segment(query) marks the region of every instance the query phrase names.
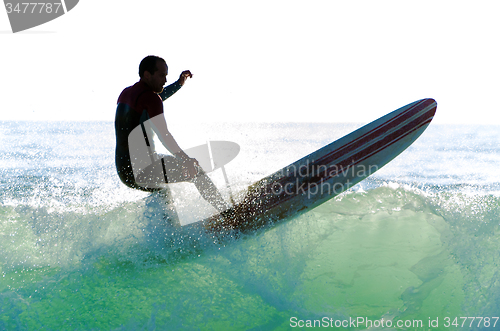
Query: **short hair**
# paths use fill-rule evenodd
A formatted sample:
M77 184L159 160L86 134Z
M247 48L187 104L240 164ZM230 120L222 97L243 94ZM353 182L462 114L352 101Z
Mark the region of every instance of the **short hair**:
M146 57L140 62L139 69L139 75L142 79L145 71L147 71L151 74L153 74L158 70L157 67L157 61L162 61L166 66L166 62L163 58L156 56L150 55Z

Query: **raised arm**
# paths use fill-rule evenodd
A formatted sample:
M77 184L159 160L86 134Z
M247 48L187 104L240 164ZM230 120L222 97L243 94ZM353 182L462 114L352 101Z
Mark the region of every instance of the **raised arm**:
M167 86L163 88L163 91L158 95L161 97L162 101L164 101L171 96L177 92L182 86L179 82L180 81L176 81L176 82Z
M184 84L188 77L192 79L192 73L188 70L182 72L178 80L174 83L167 86L163 88L163 91L158 95L161 97L162 101L164 101L171 96L177 92Z

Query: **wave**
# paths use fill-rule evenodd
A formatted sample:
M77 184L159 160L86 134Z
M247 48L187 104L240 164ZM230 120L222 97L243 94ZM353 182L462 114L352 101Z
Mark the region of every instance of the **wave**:
M170 226L161 197L153 195L141 199L105 206L90 205L74 210L53 210L49 206L7 205L0 206L1 270L0 300L3 304L0 314L0 328L13 329L60 329L59 324L72 329L133 329L151 327L182 329L288 329L293 316L303 320L321 319L326 316L336 319L362 316L373 319L418 320L465 316L495 316L500 305L499 242L500 198L490 194L465 194L455 190L424 190L418 187L387 182L376 187L348 191L307 213L272 228L238 239L220 242L207 235L187 236Z

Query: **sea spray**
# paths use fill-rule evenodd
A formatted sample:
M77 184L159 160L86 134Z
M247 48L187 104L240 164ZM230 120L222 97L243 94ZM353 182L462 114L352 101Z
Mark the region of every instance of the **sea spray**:
M13 330L165 329L188 330L289 330L292 316L300 320L358 320L403 322L417 320L440 323L434 330L445 330L444 319L465 316L496 317L499 310L498 238L499 208L498 145L493 140L499 130L488 128L430 127L422 137L398 158L347 192L306 213L272 228L222 243L207 237L172 231L162 205L154 196L129 189L120 184L114 169L112 123L76 124L62 131L59 122L27 126L2 123L1 159L0 228L0 329ZM234 189L240 189L352 130L352 126L324 124L232 125L207 138L236 141L243 147L240 154L228 167L227 172ZM470 139L462 140L464 132L479 132Z

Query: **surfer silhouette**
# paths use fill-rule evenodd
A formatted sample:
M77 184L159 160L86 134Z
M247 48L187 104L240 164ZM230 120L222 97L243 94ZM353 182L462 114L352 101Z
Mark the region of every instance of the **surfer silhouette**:
M164 115L163 102L179 90L192 75L189 70L183 71L177 81L165 87L168 73L168 67L164 59L156 56L146 56L139 65L139 72L140 80L132 86L125 88L118 98L115 121L116 144L115 159L116 168L121 181L126 185L132 188L150 192L165 189L165 184L188 181L194 183L203 198L211 204L217 211L222 212L229 208L216 187L200 166L197 160L188 156L179 146L167 127ZM160 141L172 155L157 154L152 137L155 132Z

